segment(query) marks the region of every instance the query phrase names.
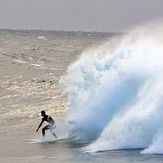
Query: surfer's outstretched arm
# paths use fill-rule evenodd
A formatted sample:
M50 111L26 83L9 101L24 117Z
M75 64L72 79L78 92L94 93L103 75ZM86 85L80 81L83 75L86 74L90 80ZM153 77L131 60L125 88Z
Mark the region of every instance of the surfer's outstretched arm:
M42 125L42 122L41 122L38 127L36 131L37 133L39 129Z

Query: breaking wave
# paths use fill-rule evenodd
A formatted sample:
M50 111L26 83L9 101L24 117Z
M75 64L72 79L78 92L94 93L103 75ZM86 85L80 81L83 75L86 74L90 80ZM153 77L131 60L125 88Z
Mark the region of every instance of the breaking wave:
M69 128L69 134L81 142L86 142L90 144L83 149L90 152L118 149L143 148L141 152L150 154L155 153L163 153L163 103L163 30L160 26L156 27L152 26L153 27L142 27L135 30L122 38L113 38L103 45L85 51L77 61L68 68L68 75L61 80L61 84L65 87L69 95L69 106L71 110L68 116Z

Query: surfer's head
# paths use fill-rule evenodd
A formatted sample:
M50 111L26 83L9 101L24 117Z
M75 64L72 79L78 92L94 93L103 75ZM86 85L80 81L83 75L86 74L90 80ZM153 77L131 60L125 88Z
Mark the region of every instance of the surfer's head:
M41 115L43 118L46 114L44 110L41 111Z

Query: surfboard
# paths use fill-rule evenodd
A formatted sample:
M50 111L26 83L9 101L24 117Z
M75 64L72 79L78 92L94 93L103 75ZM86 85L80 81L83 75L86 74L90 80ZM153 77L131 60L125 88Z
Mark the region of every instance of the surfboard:
M42 143L50 143L60 141L66 141L71 139L69 138L57 138L53 139L46 139L48 140L44 139L24 139L30 143L35 143L33 144Z

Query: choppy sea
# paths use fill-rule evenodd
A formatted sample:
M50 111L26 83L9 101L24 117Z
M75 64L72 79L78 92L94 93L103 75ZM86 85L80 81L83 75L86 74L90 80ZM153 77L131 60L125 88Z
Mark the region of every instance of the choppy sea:
M41 31L22 31L0 30L0 124L1 128L0 133L0 162L104 162L119 163L122 162L163 162L163 118L163 88L162 84L163 76L163 50L162 39L163 29L157 26L154 30L149 27L140 27L126 34L87 32ZM36 129L41 121L40 110L45 110L47 114L52 116L56 123L55 134L62 140L52 141L54 139L49 131L46 132L45 142L33 143L26 140L42 140L41 128L37 134Z

